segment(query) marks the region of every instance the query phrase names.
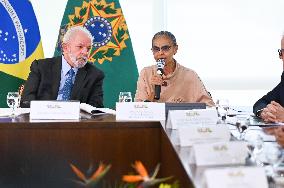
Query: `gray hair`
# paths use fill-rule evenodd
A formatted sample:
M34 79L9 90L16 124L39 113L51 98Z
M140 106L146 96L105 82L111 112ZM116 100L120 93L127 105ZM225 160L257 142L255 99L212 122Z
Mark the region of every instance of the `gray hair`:
M152 41L152 45L153 47L153 43L155 39L161 36L166 36L172 41L175 46L177 45L176 38L175 37L171 32L167 31L161 31L157 33L153 36Z
M65 34L64 35L62 41L62 43L68 43L73 36L74 38L74 34L79 33L77 32L82 32L86 34L89 39L91 39L91 43L93 44L93 39L94 39L92 35L88 29L84 27L80 26L76 26L69 28Z

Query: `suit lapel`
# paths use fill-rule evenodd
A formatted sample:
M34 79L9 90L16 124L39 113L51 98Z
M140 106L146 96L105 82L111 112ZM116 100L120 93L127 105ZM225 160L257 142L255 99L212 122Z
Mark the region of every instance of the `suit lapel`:
M71 99L78 99L77 97L79 92L81 89L83 85L85 78L87 74L86 65L84 67L79 69L76 76L75 81L71 94Z
M51 72L54 76L54 84L52 86L52 97L55 101L58 95L59 88L61 77L62 61L62 56L60 56L55 58L54 59L54 63L52 67L52 72Z

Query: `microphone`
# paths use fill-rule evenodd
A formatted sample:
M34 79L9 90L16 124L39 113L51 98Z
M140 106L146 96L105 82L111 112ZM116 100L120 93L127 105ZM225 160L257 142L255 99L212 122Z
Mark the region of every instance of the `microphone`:
M158 73L161 77L164 73L163 68L164 68L165 64L165 59L158 59L157 64L157 75ZM160 99L161 85L155 85L154 92L155 92L154 97L154 99L158 100Z

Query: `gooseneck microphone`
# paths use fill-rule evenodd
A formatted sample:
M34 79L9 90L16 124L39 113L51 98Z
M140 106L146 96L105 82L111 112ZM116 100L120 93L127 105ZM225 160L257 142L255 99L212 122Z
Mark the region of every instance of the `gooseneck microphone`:
M165 59L158 59L157 64L157 75L158 73L161 77L164 73L163 68L164 68L165 64ZM158 100L160 99L161 85L155 85L154 92L155 92L154 95L154 99Z

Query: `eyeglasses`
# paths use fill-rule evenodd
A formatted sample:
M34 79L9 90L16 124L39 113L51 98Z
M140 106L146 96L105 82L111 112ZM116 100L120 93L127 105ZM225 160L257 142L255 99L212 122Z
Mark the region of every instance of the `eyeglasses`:
M161 47L160 48L156 46L153 46L151 50L152 50L153 53L156 53L161 51L164 52L168 52L171 48L173 46L167 45Z
M282 56L284 52L284 49L278 49L278 52L279 56Z

